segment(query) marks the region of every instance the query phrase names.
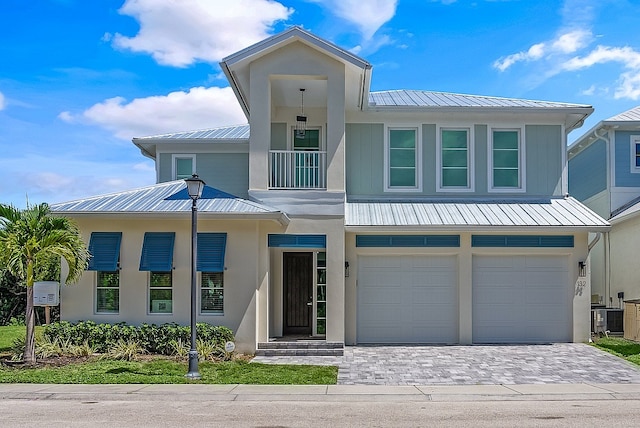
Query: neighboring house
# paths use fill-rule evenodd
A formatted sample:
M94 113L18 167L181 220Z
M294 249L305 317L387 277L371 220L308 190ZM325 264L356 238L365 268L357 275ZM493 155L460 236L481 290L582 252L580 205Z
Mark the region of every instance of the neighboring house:
M273 337L312 336L335 343L523 343L586 341L589 337L589 277L578 277L588 255L588 232L607 231L608 223L567 194L566 134L580 126L593 109L585 105L407 90L370 92L371 65L366 61L296 26L226 58L220 63L248 119L248 125L133 139L144 155L155 160L158 184L147 188L53 205L53 211L75 218L94 254L93 264L78 286L62 290L61 317L66 320L91 319L101 322L190 322L190 205L183 180L196 171L209 185L199 203L198 246L199 321L227 325L235 331L239 349L250 352Z
M611 223L611 230L603 234L603 239L592 249L591 258L592 298L593 303L622 309L622 300L640 299L640 266L636 258L640 250L640 108L639 106L600 122L577 140L569 149L569 190L571 195L582 202Z

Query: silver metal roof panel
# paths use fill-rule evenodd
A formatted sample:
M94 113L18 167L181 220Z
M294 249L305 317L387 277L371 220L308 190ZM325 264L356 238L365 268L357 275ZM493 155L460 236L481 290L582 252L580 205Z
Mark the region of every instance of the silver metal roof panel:
M589 105L533 100L473 95L440 92L416 90L393 90L391 91L384 91L370 92L369 97L370 106L383 107L465 107L500 108L584 108L591 109Z
M610 224L572 197L542 200L510 200L490 201L474 200L395 202L381 201L362 202L354 201L346 203L345 224L347 228L378 226L382 227L459 228L503 227L508 228L536 227L541 228L578 228L588 230L607 230Z
M638 106L621 113L611 117L611 118L605 120L605 122L626 122L624 121L636 122L640 121L640 106Z
M172 133L134 138L134 140L176 139L179 140L222 140L226 141L231 140L248 140L250 135L250 128L248 124L231 126L207 129L202 130L190 131Z
M118 214L191 213L191 198L180 196L186 192L186 184L183 179L122 192L86 198L74 201L52 204L51 209L54 213L65 214ZM286 221L286 217L280 210L256 202L233 196L206 186L202 197L198 202L198 211L202 214L220 214L232 216L255 216L266 215L270 218L278 219L281 215Z

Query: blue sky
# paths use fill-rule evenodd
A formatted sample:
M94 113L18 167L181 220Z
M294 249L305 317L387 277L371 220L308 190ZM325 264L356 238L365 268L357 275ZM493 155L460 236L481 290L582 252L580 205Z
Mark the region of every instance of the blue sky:
M152 161L142 156L131 142L133 137L245 123L245 119L218 65L219 59L296 24L367 59L373 65L372 90L417 89L590 104L596 109L583 127L569 135L570 142L602 120L640 104L640 2L633 0L474 0L299 0L28 0L1 0L0 9L0 202L22 207L29 203L64 201L153 184L155 177Z

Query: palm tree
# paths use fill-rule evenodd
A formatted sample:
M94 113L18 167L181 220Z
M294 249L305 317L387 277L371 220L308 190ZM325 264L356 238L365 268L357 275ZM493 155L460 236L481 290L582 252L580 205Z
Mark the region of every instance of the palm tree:
M29 364L35 363L33 285L38 271L44 265L51 262L53 257L64 258L69 266L69 272L66 282L73 283L78 280L86 268L89 255L86 246L82 240L77 225L69 218L53 216L47 204L43 203L35 206L28 206L24 211L9 205L0 204L0 266L8 271L27 287L26 318L26 331L25 350L23 354L23 361Z

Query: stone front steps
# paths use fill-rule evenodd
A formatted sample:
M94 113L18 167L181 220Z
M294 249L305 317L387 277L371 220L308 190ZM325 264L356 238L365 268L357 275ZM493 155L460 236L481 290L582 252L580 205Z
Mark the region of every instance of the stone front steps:
M305 340L283 341L259 342L255 355L258 356L340 356L344 355L344 342L334 342L319 340Z

